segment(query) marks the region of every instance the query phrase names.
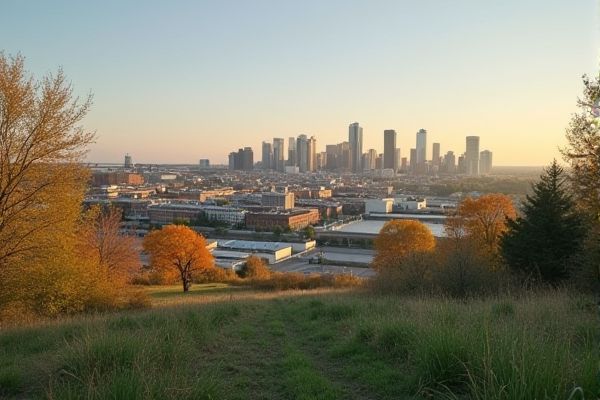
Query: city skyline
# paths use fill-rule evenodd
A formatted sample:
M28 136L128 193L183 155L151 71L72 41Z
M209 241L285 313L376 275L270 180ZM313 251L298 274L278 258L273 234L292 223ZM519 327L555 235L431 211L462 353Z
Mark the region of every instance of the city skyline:
M510 1L492 5L474 1L413 3L382 1L374 7L372 2L324 2L281 3L267 0L233 6L208 2L147 2L142 6L114 1L82 6L65 0L51 3L7 1L0 17L0 34L5 54L24 54L31 73L44 74L62 67L80 96L94 92L94 104L83 125L97 132L97 139L86 159L91 162L120 162L127 151L140 163L196 163L200 159L210 159L212 164L225 164L233 147L251 146L257 155L264 137L288 138L302 133L318 138L316 153L347 135L348 122L358 120L364 129L362 149L383 149L382 131L393 128L397 133L397 145L408 159L416 130L425 126L429 139L442 144L441 154L461 148L465 136L481 135L495 152L494 165L543 165L560 156L558 149L564 142L564 133L582 87L580 75L598 73L598 2Z

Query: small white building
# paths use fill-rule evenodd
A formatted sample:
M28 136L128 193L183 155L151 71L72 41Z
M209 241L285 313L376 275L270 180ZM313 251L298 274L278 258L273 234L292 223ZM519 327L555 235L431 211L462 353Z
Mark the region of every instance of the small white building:
M269 264L275 263L286 259L290 257L292 253L292 247L290 243L274 242L246 241L247 240L218 240L218 244L217 249L213 251L216 254L220 254L224 251L230 254L239 253L237 254L244 253L248 255L251 254L267 260Z
M397 198L394 203L396 207L402 210L419 210L427 208L427 202L425 198L420 199L414 198Z
M394 199L388 198L382 199L369 199L365 201L365 214L376 213L391 213L393 209Z

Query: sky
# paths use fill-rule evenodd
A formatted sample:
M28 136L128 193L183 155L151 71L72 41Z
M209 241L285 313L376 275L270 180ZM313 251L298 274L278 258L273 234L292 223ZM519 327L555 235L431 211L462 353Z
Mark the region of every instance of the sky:
M125 152L141 163L196 163L203 157L215 164L226 162L228 153L242 146L253 146L255 160L260 160L261 142L278 136L286 138L303 134L317 137L317 151L324 151L325 145L348 141L348 125L357 120L364 129L363 151L373 148L383 152L383 130L396 129L402 157L408 156L420 127L428 130L428 158L434 141L441 143L441 151L465 152L465 135L480 135L480 148L493 151L495 165L543 165L560 156L558 149L565 144L564 133L582 90L582 74L598 75L599 69L600 18L598 0L515 0L493 1L469 0L362 0L299 0L129 1L3 0L0 15L0 52L25 55L28 70L37 77L63 68L78 95L94 94L94 104L83 125L98 135L86 158L92 162L122 162Z

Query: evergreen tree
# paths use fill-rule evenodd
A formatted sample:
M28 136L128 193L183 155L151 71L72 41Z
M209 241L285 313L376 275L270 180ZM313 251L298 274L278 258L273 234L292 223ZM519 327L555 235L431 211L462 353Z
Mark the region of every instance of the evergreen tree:
M527 197L522 209L522 215L515 220L508 222L509 228L501 241L501 249L503 257L512 269L523 273L530 279L555 285L568 278L570 271L570 263L574 255L581 251L585 231L582 218L578 214L574 203L566 188L566 176L562 167L555 161L543 172L539 181L532 186L533 194Z

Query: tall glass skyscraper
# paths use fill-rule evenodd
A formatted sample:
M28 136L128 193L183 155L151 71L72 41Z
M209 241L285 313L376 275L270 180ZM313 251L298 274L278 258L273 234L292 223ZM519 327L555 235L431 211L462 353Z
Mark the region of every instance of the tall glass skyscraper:
M358 173L362 171L362 157L363 135L363 130L357 121L349 125L349 134L350 156L350 164L352 172Z

